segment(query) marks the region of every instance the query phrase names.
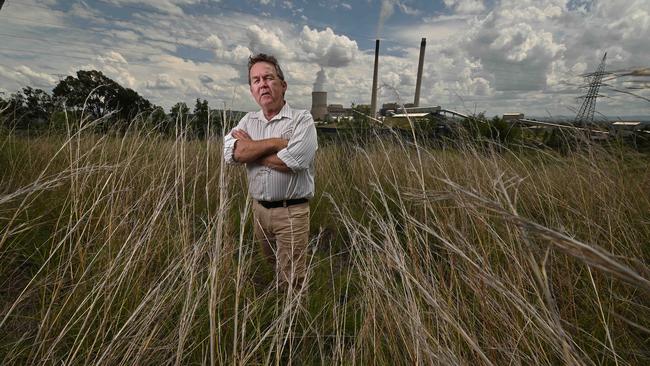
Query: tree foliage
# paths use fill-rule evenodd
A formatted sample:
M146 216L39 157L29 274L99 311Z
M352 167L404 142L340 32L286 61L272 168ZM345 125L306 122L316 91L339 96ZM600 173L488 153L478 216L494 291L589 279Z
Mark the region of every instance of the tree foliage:
M119 119L129 120L139 113L144 112L150 112L154 106L147 100L131 89L123 87L97 70L81 70L76 72L76 77L69 76L59 82L53 90L53 97L65 103L66 107L85 111L95 118L99 118L114 112Z
M187 115L189 112L189 108L186 103L182 102L177 102L171 109L171 117L173 121L175 121L180 120L181 122L186 120L187 119ZM180 124L183 125L183 123Z
M468 134L475 138L482 138L492 140L504 144L513 143L521 139L521 128L507 122L498 116L488 119L483 112L464 120L463 126Z
M12 94L7 100L0 98L0 113L4 122L3 124L10 128L29 129L42 127L47 125L54 106L53 98L45 91L41 89L35 89L29 86L24 88L20 91Z

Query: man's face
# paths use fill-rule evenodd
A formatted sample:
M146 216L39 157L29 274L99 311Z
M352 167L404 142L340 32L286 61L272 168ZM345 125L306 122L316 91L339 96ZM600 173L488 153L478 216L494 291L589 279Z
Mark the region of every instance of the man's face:
M282 108L284 100L284 93L287 88L286 82L280 79L277 74L275 68L272 64L265 62L258 62L253 65L250 71L250 89L254 98L263 110L278 110Z

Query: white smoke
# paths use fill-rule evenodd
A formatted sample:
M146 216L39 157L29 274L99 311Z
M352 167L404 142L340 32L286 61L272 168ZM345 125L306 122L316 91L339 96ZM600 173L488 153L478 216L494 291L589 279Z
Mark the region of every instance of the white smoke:
M344 67L350 64L356 57L358 53L358 47L356 42L343 35L338 35L330 28L320 31L304 26L300 37L299 44L302 50L302 57L306 60L316 63L320 66L320 71L318 71L314 85L314 91L325 91L324 87L326 80L326 75L324 67Z
M313 85L313 91L325 91L324 84L325 86L326 80L326 74L324 68L321 67L320 71L317 74L316 79Z
M393 14L394 10L394 0L382 0L381 5L379 18L377 28L376 39L380 38L383 27L385 20L389 18Z

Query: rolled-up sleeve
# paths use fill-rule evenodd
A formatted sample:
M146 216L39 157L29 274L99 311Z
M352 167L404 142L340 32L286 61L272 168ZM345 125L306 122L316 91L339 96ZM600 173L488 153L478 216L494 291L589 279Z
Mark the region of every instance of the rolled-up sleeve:
M231 130L228 134L224 136L223 147L223 153L224 159L227 164L232 164L237 162L234 159L234 152L235 144L237 140L232 135L232 131L236 129L244 129L245 131L245 126L248 115L246 115L239 121L238 125Z
M317 135L314 121L310 113L305 111L298 118L292 135L288 142L288 146L284 149L280 150L276 155L293 171L304 170L310 168L313 162L317 148Z

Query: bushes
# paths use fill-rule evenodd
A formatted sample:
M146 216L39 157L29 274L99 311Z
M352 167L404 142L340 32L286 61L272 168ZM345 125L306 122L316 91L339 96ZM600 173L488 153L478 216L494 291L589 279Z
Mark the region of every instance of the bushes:
M483 113L465 119L462 123L462 125L468 135L477 139L486 139L491 140L500 144L506 145L521 142L522 134L521 128L511 123L508 123L501 118L496 116L491 119L487 119Z

